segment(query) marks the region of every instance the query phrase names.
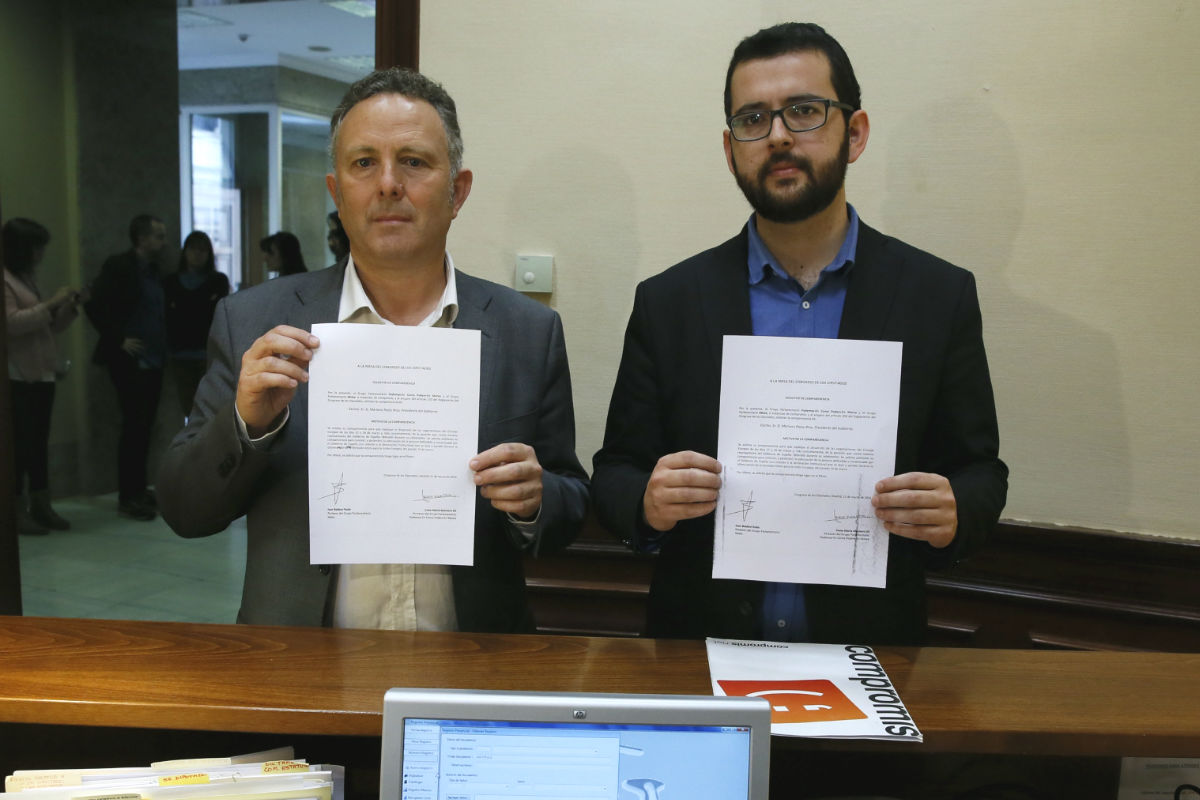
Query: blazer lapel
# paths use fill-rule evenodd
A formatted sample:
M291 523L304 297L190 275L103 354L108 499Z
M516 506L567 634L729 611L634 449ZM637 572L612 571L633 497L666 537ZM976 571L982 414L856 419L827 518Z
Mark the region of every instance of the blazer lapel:
M887 252L886 237L861 222L855 262L852 269L839 330L839 339L882 340L904 270L904 263L896 260Z
M719 375L722 355L724 335L751 335L753 331L749 303L747 260L748 256L747 233L745 227L738 235L713 249L705 265L705 273L696 281L693 302L700 311L703 321L702 327L708 334L708 350Z
M286 324L311 332L313 324L337 322L345 263L339 265L311 273L307 280L297 281L298 285L294 290L294 297L288 297L289 307L285 317ZM293 412L298 422L307 420L307 384L304 384L293 399Z
M345 261L336 266L311 273L311 279L300 283L295 290L295 302L291 307L287 316L287 323L295 327L310 330L314 323L336 322L339 308L345 265Z
M484 413L488 408L491 395L490 389L496 366L499 359L496 350L499 344L486 313L488 307L492 301L492 295L484 282L456 270L455 276L459 307L458 314L453 326L457 329L480 330L481 365L480 384L480 406L481 420L485 418Z

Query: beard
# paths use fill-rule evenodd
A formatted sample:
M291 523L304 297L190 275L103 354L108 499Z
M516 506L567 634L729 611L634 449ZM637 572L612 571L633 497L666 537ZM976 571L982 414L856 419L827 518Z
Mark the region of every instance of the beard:
M844 134L838 154L833 158L816 166L809 158L789 153L773 154L754 177L742 173L733 157L734 174L738 185L749 203L760 216L772 222L791 223L806 220L828 208L843 187L848 164L849 136ZM789 164L801 170L807 177L807 183L799 191L789 187L774 192L766 187L769 171L780 164Z

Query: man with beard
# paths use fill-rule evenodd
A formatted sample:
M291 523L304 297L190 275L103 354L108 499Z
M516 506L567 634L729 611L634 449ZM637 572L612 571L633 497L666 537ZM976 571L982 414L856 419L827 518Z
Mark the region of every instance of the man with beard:
M924 570L955 563L977 548L998 519L1006 498L1007 468L999 459L997 425L974 280L970 273L869 228L846 201L843 176L867 146L869 123L848 57L837 41L813 23L789 23L767 28L741 41L726 74L724 148L728 166L755 212L739 235L638 285L601 449L594 458L593 495L600 521L637 551L658 553L649 601L648 632L657 637L705 637L883 644L919 644L926 625ZM890 535L886 589L712 579L713 514L721 484L721 466L716 459L722 337L728 334L903 341L896 474L875 485L872 506Z

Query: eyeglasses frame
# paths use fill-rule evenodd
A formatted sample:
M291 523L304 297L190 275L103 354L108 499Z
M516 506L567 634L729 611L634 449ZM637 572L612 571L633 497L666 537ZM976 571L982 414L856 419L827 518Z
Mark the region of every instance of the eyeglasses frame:
M819 129L828 123L830 106L852 113L857 110L851 105L827 98L814 98L794 102L780 108L771 110L761 109L754 109L729 116L726 121L727 126L733 139L740 142L749 142L758 141L768 137L773 129L775 118L779 118L783 123L785 128L793 133L802 133ZM783 115L786 110L805 103L823 104L825 108L825 115L821 123L815 126L798 130L791 127ZM766 132L761 136L750 138L739 138L733 126L733 120L750 113L767 113L770 117Z

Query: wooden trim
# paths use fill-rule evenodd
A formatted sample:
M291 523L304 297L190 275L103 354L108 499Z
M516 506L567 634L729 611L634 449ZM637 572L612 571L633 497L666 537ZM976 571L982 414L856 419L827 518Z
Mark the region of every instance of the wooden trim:
M976 646L1070 649L1200 651L1200 594L1195 588L1200 569L1200 542L1117 532L1007 522L1001 524L981 553L952 570L928 575L931 637L938 644L971 644Z
M17 535L15 498L12 489L14 482L13 443L11 401L7 376L7 315L0 322L0 364L4 369L4 377L0 382L0 614L20 615L22 611L18 534ZM3 260L2 242L0 243L0 264ZM4 217L0 212L0 225Z
M420 0L378 0L376 6L375 51L375 63L377 70L396 66L419 69Z
M1001 524L981 553L950 571L929 573L929 643L951 646L1040 649L1200 651L1200 593L1194 589L1200 570L1200 542L1103 531L1008 522ZM560 555L529 560L526 565L530 602L540 631L640 636L645 630L645 605L654 557L634 555L590 518L577 541Z

